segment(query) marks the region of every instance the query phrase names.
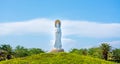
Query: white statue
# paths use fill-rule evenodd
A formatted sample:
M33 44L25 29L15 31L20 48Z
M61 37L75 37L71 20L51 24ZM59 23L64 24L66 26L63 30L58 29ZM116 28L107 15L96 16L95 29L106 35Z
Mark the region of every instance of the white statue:
M55 38L54 47L50 52L54 53L53 52L55 53L58 52L64 52L64 49L62 49L61 36L61 22L58 20L56 20L55 23Z
M55 39L54 48L59 49L63 48L62 47L61 40L61 22L58 20L56 20L55 23Z

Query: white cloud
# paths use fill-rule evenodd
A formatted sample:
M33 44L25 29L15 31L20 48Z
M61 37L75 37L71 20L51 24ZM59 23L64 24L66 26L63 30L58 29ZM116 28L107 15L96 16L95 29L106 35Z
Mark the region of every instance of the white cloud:
M74 21L65 20L63 21L64 25L63 23L64 27L63 26L66 35L69 34L67 35L72 34L76 35L74 34L81 36L93 37L98 38L113 37L120 37L120 33L119 35L120 31L120 24L118 23L110 23L112 24L102 23L93 22L83 21Z
M120 48L120 41L112 41L108 43L114 47Z
M51 20L43 19L34 19L36 20L32 20L20 22L4 23L0 23L0 35L4 35L15 34L21 34L34 33L49 33L51 29L52 24L50 23L52 23Z
M119 44L120 46L120 41L111 41L113 42L108 42L113 45L118 45Z
M100 38L115 37L120 37L120 23L99 23L95 22L83 21L65 20L61 20L62 22L62 32L63 36L71 35L84 36L89 37ZM21 22L3 23L0 23L0 35L18 34L36 33L41 33L50 34L54 33L54 20L44 19L32 19L34 20L30 20Z

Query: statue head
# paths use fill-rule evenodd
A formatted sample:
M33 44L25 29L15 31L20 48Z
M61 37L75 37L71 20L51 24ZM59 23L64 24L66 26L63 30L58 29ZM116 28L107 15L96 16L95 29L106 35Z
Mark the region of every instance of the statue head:
M60 20L56 20L55 23L55 27L59 27L60 29L61 25L61 24Z

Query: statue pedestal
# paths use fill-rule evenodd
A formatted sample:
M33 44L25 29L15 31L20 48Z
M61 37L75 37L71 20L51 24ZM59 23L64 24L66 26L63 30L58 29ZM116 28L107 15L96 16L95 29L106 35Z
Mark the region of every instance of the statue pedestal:
M55 48L51 50L50 53L55 53L60 52L64 52L64 49L57 49Z

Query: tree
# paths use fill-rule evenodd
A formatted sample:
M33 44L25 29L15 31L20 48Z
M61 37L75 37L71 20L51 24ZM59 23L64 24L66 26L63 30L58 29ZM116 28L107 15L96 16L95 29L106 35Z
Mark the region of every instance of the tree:
M83 55L88 55L88 50L86 49L82 49L78 50L81 51Z
M107 43L102 43L100 46L100 47L102 51L102 55L105 60L109 59L108 58L108 54L111 49L111 46Z
M120 62L120 49L116 49L118 48L115 49L112 51L113 55L113 60L117 62Z
M7 44L4 44L0 46L0 49L5 51L9 53L7 54L12 54L13 50L12 52L12 47L11 46Z
M69 51L71 53L75 53L79 54L79 50L74 48Z
M88 53L87 49L75 49L75 48L71 50L70 53L74 53L82 55L87 55Z
M7 55L7 52L3 50L0 50L0 61L3 60L5 60Z
M29 55L36 54L43 53L45 52L41 49L37 48L33 48L29 49Z
M4 58L7 59L11 59L12 57L13 51L11 46L7 44L4 44L0 46L0 50L5 51L0 54L4 55ZM5 53L4 54L4 52L5 52Z
M24 46L18 46L20 45L16 46L14 53L15 51L15 57L24 57L29 55L29 53L28 49L23 47Z
M93 57L97 58L101 58L102 52L102 50L98 47L93 47L88 49L88 54Z

